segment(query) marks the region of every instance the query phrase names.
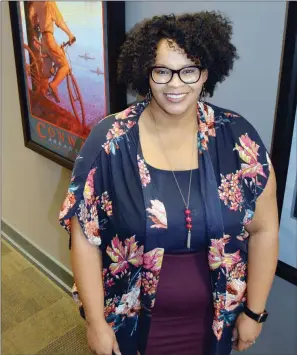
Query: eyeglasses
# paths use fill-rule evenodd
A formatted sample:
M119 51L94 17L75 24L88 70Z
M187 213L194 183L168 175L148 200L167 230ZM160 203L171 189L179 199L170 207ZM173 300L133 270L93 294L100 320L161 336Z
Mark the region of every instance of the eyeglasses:
M165 84L169 83L172 79L174 74L177 73L181 81L187 84L192 84L198 82L201 76L201 74L202 68L198 66L191 66L182 68L178 70L175 70L164 67L157 66L153 66L150 71L152 80L156 83L159 84Z

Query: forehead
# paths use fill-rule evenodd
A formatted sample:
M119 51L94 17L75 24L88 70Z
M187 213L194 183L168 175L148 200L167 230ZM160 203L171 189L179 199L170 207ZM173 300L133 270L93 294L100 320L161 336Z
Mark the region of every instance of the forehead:
M155 65L160 65L167 66L172 69L178 69L183 66L195 64L193 61L188 58L184 50L178 46L175 42L169 41L167 39L163 39L158 43L157 48L155 61Z

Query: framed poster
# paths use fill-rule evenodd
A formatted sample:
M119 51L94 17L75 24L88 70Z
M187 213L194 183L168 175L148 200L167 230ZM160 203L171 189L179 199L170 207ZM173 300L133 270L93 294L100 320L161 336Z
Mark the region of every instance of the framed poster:
M102 118L109 114L124 109L126 105L126 87L117 84L117 60L119 49L125 38L125 3L120 1L24 1L16 2L9 2L21 111L25 146L70 169L80 149L91 130Z
M293 136L296 113L297 101L297 1L287 2L287 12L285 34L278 94L275 119L271 153L271 158L275 171L277 183L277 199L280 222L280 227L282 228L281 217L286 214L286 210L290 211L286 220L286 228L290 228L289 219L293 226L295 221L293 221L295 205L291 207L292 203L293 188L290 197L289 206L284 205L286 188L288 180L295 180L294 175L293 177L288 175L290 163L290 154L294 143ZM297 268L285 258L278 261L277 275L293 284L297 285ZM296 253L295 243L297 243L294 228L289 233L285 233L286 236L294 235L294 240L291 239L288 243L283 243L295 257ZM287 253L283 252L284 257Z

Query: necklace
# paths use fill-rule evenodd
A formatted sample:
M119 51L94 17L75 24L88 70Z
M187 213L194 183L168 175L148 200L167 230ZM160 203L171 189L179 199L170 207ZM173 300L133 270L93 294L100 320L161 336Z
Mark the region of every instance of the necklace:
M191 247L191 239L192 221L191 210L189 207L191 191L192 179L192 175L193 169L190 170L190 173L188 190L187 201L185 198L183 194L175 174L171 163L169 158L167 157L166 150L165 150L159 135L159 132L157 128L157 123L150 107L149 106L150 113L154 121L155 127L155 128L160 145L163 149L164 155L169 165L174 179L185 206L184 214L185 216L185 224L187 231L188 229L187 240L187 248L190 249ZM193 160L194 146L194 142L193 141L192 156L191 163Z

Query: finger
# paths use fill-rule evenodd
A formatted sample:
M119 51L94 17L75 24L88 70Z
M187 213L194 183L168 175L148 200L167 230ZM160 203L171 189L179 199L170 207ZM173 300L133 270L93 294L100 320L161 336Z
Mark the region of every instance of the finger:
M235 341L238 339L238 331L236 327L234 327L232 333L232 339L230 340Z
M243 341L239 339L238 344L238 351L243 351L248 349L252 344L248 342Z
M121 355L120 349L118 344L116 340L115 341L113 347L113 351L115 354L116 355Z

